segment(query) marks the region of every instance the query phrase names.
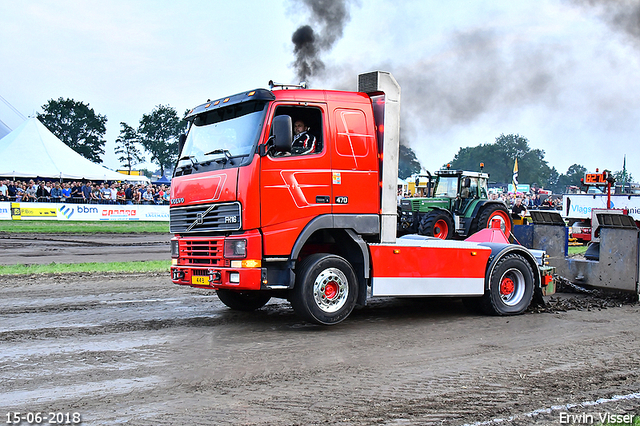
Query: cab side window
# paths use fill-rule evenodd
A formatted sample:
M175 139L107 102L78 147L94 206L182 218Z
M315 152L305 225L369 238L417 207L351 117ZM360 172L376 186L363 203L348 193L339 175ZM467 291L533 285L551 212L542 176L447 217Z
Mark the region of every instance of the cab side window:
M272 155L276 157L283 156L293 156L308 155L322 152L323 148L322 113L320 109L309 107L285 106L280 106L276 109L275 116L284 115L288 115L291 117L293 126L293 139L291 148L291 152L274 152Z

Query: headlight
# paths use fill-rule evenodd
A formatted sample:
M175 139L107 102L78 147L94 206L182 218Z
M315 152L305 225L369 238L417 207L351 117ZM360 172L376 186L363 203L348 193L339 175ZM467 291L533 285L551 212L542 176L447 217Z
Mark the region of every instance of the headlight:
M247 257L247 252L246 248L247 244L247 239L226 239L224 243L224 257L231 259L238 259Z
M172 258L176 258L179 257L179 251L178 244L178 240L171 240L170 246L171 248L171 256Z

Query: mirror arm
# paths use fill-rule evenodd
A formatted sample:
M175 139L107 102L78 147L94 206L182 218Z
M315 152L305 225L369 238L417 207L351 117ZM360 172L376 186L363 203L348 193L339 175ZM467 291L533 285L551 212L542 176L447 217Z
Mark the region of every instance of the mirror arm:
M260 157L263 157L267 155L272 147L273 147L273 141L276 137L272 135L268 139L265 144L258 145L258 147L257 152Z

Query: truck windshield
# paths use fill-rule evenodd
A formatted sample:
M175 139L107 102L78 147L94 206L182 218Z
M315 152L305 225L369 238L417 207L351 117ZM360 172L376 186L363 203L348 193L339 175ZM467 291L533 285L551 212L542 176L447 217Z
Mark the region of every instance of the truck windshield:
M226 160L249 155L254 151L256 142L262 128L266 111L266 102L259 101L241 103L218 109L199 115L194 118L185 142L184 148L180 154L178 167L190 166L194 164L205 163L234 164L233 160L229 162ZM234 165L239 165L240 161L236 161Z

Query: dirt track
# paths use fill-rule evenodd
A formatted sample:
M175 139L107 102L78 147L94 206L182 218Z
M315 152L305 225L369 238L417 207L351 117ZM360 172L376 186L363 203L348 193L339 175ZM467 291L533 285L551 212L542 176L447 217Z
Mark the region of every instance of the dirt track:
M94 234L90 235L78 234L38 234L18 233L14 234L0 233L0 265L66 263L160 260L169 258L171 234Z
M230 312L212 292L174 286L166 275L108 275L0 277L0 416L10 412L80 412L85 424L176 425L465 425L556 425L570 415L640 414L640 305L622 300L567 294L553 300L549 308L510 318L476 316L467 312L458 299L373 299L368 306L353 313L344 323L327 329L300 322L286 301L274 300L256 313ZM85 244L83 256L95 249L97 256L104 245ZM130 240L129 251L137 251L141 244Z

